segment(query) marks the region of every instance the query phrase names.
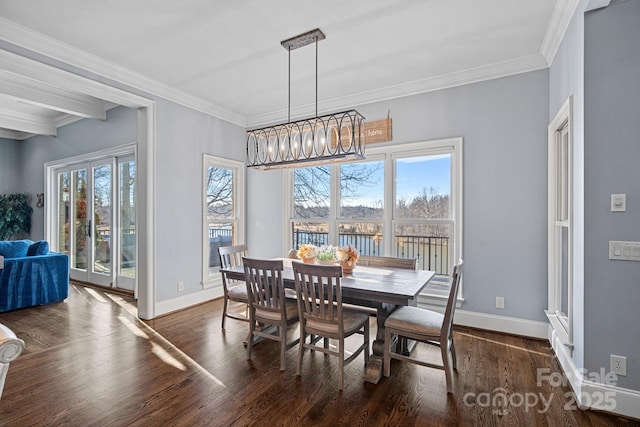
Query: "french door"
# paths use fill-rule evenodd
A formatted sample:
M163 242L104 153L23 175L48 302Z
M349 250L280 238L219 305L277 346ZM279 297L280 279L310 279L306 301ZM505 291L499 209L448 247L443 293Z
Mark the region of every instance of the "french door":
M99 285L135 291L136 264L135 260L136 248L135 233L135 160L132 154L76 163L64 167L56 168L54 173L57 185L57 207L55 217L58 251L69 254L70 260L70 278Z

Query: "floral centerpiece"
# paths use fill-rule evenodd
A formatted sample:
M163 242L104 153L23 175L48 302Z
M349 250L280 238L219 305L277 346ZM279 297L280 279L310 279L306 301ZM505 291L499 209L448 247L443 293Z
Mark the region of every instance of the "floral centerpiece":
M350 274L354 269L356 264L359 257L359 254L356 248L355 248L349 244L348 246L336 249L336 257L343 269L344 274Z
M336 257L336 248L331 245L324 245L317 249L317 259L319 264L331 265L336 263L337 258Z
M316 246L309 244L302 244L299 248L298 253L298 257L301 258L304 263L315 264L317 255L317 250Z

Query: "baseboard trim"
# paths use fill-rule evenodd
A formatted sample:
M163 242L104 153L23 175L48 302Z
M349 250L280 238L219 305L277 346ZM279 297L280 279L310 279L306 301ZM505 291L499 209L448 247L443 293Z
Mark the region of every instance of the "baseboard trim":
M542 339L548 339L548 322L535 321L510 317L462 310L455 310L454 324L459 325L524 336Z
M164 315L212 300L223 296L223 291L222 286L215 286L217 287L208 288L198 292L163 301L156 302L155 307L155 313L156 317Z
M555 330L549 325L548 332L548 337L565 376L573 392L579 408L584 410L593 409L640 420L640 391L632 390L585 379L584 370L577 367L571 356L571 349L563 344Z

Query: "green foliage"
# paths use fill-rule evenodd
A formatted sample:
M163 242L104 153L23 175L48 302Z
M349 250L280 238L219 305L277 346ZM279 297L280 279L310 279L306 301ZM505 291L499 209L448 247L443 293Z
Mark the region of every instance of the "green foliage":
M6 240L12 237L16 237L23 233L29 233L31 228L31 216L33 209L30 205L31 197L30 193L18 193L16 194L8 194L0 195L0 240Z

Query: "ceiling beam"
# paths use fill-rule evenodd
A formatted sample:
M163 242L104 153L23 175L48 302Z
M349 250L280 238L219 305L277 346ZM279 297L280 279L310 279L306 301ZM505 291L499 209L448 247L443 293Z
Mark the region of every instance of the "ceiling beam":
M84 118L106 120L106 111L104 102L92 97L71 92L59 89L51 85L2 70L0 70L0 80L2 84L0 92L20 102Z
M53 121L36 115L4 109L5 108L0 108L0 128L4 128L29 133L45 135L56 136L56 127Z

